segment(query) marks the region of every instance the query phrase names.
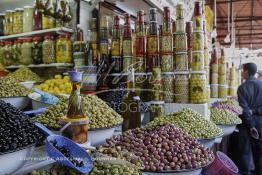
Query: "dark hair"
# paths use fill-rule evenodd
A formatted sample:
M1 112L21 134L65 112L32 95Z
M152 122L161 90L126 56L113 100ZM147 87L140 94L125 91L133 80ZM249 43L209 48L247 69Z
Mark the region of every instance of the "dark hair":
M247 63L243 65L243 69L244 71L248 71L249 75L250 76L254 76L257 72L257 65L254 63Z

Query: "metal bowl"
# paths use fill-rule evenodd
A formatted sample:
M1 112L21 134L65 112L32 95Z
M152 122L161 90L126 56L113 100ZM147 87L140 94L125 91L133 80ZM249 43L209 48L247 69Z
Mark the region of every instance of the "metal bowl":
M231 125L216 125L221 129L222 129L224 134L223 135L223 136L227 136L233 133L236 128L237 125L235 124Z
M115 125L117 126L114 126L106 128L102 128L90 130L88 132L88 138L91 143L92 146L96 146L100 144L102 144L106 142L106 139L111 138L113 136L116 129L119 125Z
M52 105L53 104L46 103L41 101L41 95L37 93L32 93L28 95L29 99L33 100L32 101L32 106L33 110L41 108L46 108Z
M20 82L20 84L30 90L33 88L36 82L34 81L26 81L24 82Z
M26 108L30 101L28 97L1 97L0 100L2 100L7 103L9 103L15 107L22 110L25 108Z
M36 145L31 145L29 146L15 151L2 154L0 154L0 173L1 175L8 174L12 174L16 171L23 167L25 164L27 160L26 159L31 156L34 150L35 146Z

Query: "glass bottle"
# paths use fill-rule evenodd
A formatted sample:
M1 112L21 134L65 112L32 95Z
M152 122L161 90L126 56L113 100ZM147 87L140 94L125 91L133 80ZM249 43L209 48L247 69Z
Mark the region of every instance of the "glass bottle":
M132 64L133 53L132 38L132 31L130 23L130 16L129 14L125 14L124 32L123 35L123 71L127 72L129 68Z
M157 19L157 11L155 8L151 8L153 9L150 9L150 23L149 34L147 38L147 44L148 60L147 60L149 71L152 71L152 68L155 67L160 67L159 50L159 37Z
M135 29L136 35L136 41L135 45L137 46L136 49L134 61L134 67L136 72L145 72L146 70L146 39L145 22L144 17L145 15L143 10L137 12L137 18L138 16L136 23L136 31Z
M114 15L113 37L112 44L111 55L113 70L111 70L115 73L120 73L122 70L122 61L120 47L121 49L120 43L121 45L120 32L120 27L119 22L120 18L117 14L115 17Z
M38 10L37 5L35 5L33 19L33 24L34 30L42 30L42 23L43 13L43 9L39 9Z
M55 21L54 17L55 11L53 0L47 0L45 6L44 14L42 20L42 27L43 29L47 29L54 28L55 26Z
M63 27L63 22L62 20L63 16L63 12L62 5L64 5L64 1L62 0L57 0L57 1L56 5L57 4L56 8L55 15L54 14L56 21L56 27Z
M141 127L140 110L139 108L140 98L136 93L135 88L135 83L134 68L129 68L128 71L127 85L129 92L123 97L122 102L120 107L121 109L122 116L124 119L122 126L122 132L124 132L130 129L135 129L133 128Z

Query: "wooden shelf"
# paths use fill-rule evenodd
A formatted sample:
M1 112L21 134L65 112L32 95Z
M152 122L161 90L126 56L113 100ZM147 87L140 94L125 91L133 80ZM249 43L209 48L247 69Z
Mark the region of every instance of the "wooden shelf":
M73 30L68 28L62 27L58 28L56 28L41 30L29 32L17 34L5 36L0 37L0 40L11 40L21 37L36 36L43 35L51 33L55 34L68 33L73 33Z

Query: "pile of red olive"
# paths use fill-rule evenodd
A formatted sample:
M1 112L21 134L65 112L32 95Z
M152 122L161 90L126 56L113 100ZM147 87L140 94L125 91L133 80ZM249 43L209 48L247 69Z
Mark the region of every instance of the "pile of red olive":
M144 170L152 172L160 172L172 170L178 171L185 170L196 169L205 166L211 162L214 158L214 154L209 150L205 147L199 144L196 139L185 133L174 125L172 124L167 124L165 125L161 125L149 128L140 128L129 130L121 135L115 136L107 141L103 146L106 147L121 147L122 150L126 150L133 153L137 156L143 161L144 165Z

